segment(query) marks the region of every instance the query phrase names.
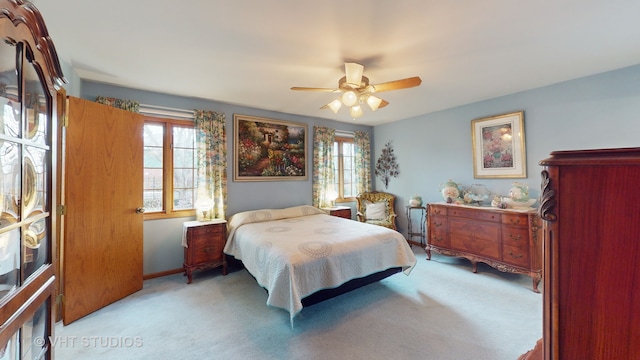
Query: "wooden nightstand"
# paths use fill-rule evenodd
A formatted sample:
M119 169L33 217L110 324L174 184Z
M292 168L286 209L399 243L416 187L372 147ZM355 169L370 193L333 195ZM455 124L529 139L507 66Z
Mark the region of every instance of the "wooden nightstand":
M223 251L226 241L226 220L217 219L212 221L202 222L196 221L184 222L183 227L184 265L184 272L188 279L187 283L192 283L192 272L198 270L204 270L222 266L223 275L227 275L227 266L226 257Z
M326 211L329 215L334 216L340 217L348 219L352 219L351 212L351 208L346 206L334 206L336 207L326 208L322 208L322 210Z

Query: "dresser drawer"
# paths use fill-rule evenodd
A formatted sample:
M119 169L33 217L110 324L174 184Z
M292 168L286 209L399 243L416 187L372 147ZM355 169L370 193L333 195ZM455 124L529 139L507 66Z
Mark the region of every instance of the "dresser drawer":
M528 228L520 228L508 226L502 226L502 234L503 244L507 246L511 246L516 247L523 249L528 249L529 245L528 234Z
M500 222L501 218L499 213L491 211L477 211L473 209L459 208L448 208L448 216L453 217L461 217L469 219L475 219L485 221Z
M509 213L511 214L502 214L501 218L503 224L510 225L527 227L528 225L528 218L527 214L515 214Z
M529 253L527 248L523 249L519 247L503 245L503 256L502 261L509 264L520 267L525 268L529 267L530 260L529 259Z
M433 205L429 205L429 212L428 216L432 216L441 215L446 216L447 212L447 208L443 206Z
M495 259L500 259L500 247L499 243L500 235L500 229L499 225L483 222L475 222L464 219L449 218L449 226L451 247L454 249L471 253L477 255L488 257Z
M450 243L448 233L447 222L447 218L444 216L431 216L429 223L429 235L430 244L434 246L445 247L449 247Z

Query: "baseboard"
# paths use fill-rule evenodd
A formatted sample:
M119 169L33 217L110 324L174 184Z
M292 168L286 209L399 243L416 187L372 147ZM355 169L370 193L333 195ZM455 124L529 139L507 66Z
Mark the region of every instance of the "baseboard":
M161 272L143 275L143 280L146 280L175 274L181 273L185 272L183 268L177 268L179 269L174 269Z

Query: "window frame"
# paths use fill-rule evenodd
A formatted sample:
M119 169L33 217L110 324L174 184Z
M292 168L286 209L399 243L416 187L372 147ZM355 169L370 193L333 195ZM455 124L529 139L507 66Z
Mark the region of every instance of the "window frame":
M338 153L337 155L338 159L338 167L337 171L338 177L338 187L337 191L338 193L338 197L334 202L339 203L355 202L357 197L344 197L344 157L342 144L349 143L355 146L355 140L353 137L337 136L334 139L334 143L337 143Z
M144 213L144 221L148 220L163 219L195 216L196 212L195 208L191 209L173 210L173 177L174 173L173 160L173 130L174 126L195 128L195 124L193 121L172 119L149 116L144 116L144 124L159 124L164 126L163 149L163 210L156 212ZM197 189L196 179L194 179L194 194ZM167 205L172 205L170 210Z

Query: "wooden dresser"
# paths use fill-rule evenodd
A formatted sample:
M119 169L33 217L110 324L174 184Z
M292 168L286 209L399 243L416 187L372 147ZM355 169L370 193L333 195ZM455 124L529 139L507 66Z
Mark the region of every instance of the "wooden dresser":
M198 270L204 270L222 266L223 275L227 275L227 264L226 257L223 251L226 241L226 220L213 220L206 222L192 221L183 223L184 269L188 284L192 282L192 272Z
M473 263L473 271L477 272L477 262L483 262L501 271L529 275L533 280L533 291L538 292L538 285L542 277L542 244L540 220L536 210L506 210L488 207L457 205L442 203L428 204L427 227L428 234L426 247L427 259L431 259L431 251L450 256L464 257Z
M640 148L614 149L552 152L549 158L542 161L542 191L540 213L543 223L544 239L543 332L544 359L640 359Z

